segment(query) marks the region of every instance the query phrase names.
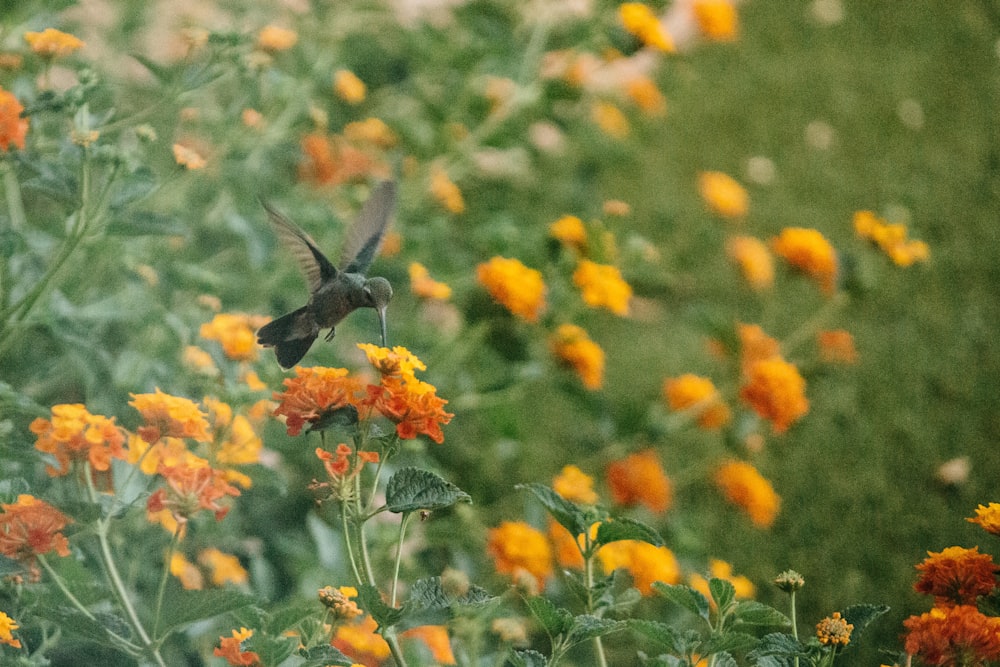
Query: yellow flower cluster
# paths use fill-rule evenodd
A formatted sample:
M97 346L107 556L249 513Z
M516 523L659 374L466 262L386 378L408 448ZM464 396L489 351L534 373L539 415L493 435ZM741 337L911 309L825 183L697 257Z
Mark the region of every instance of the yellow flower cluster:
M864 210L854 213L853 223L856 234L861 238L874 242L897 266L906 267L918 262L926 261L930 255L929 247L926 242L908 239L908 232L906 226L899 223L891 224L881 219L872 212Z
M688 373L676 378L669 378L664 383L663 392L669 408L674 411L691 410L695 412L699 426L706 429L717 429L728 423L730 419L730 411L710 379Z
M21 642L14 638L12 632L20 628L16 621L5 613L0 610L0 643L8 645L14 648L21 648Z
M409 265L408 269L412 293L419 298L446 301L451 297L452 292L451 288L447 284L437 281L430 277L429 272L424 265L414 262Z
M526 584L537 592L544 588L545 580L553 573L553 558L551 546L545 535L540 531L524 522L505 521L495 528L490 529L487 540L487 551L494 561L497 572L510 575L515 581Z
M726 42L735 41L738 36L738 15L733 0L694 0L693 11L699 27L702 33L707 39Z
M701 172L698 176L698 190L703 200L711 211L723 217L733 219L740 219L747 214L749 207L749 197L745 189L732 177L722 172L715 171Z
M273 25L267 25L259 31L257 38L257 46L260 50L272 53L283 51L290 49L298 42L298 34L293 30Z
M772 242L772 248L791 265L816 280L826 294L834 294L838 270L838 263L836 251L830 243L818 230L806 228L785 228Z
M673 52L675 48L674 42L658 18L648 6L639 2L627 2L619 6L619 16L626 30L633 35L644 45L663 52Z
M605 354L602 348L590 338L585 330L577 325L569 324L561 324L551 339L551 348L554 355L558 360L574 369L587 389L594 390L600 389L603 384L605 360Z
M365 100L367 90L364 82L349 70L342 69L335 72L334 77L334 90L338 97L349 104L354 105L359 104Z
M780 499L770 483L749 463L738 461L730 461L721 465L716 471L714 478L716 483L728 501L745 511L756 526L766 528L772 526L780 508Z
M443 208L453 214L461 214L465 209L465 202L460 189L451 179L448 174L443 168L436 166L432 169L431 177L430 190L431 194L439 203Z
M967 519L967 521L980 525L983 529L992 534L996 535L1000 535L1000 503L990 503L987 505L979 505L976 510L975 516Z
M564 215L558 219L549 226L549 235L558 241L564 246L581 252L586 250L588 239L587 232L583 222L579 217L571 215Z
M48 28L41 32L26 32L24 37L32 51L39 56L49 59L69 55L85 46L85 42L72 35L52 28Z
M199 334L202 338L219 342L227 358L237 361L253 361L258 358L259 348L256 343L256 330L268 322L269 318L262 316L239 313L219 313L209 322L201 325Z
M517 259L495 256L488 261L477 266L477 278L494 299L515 315L529 322L537 322L546 307L546 289L541 272L527 267Z
M805 382L795 365L779 357L774 357L756 363L751 367L743 385L740 390L740 397L747 403L761 416L771 421L775 433L784 433L792 423L808 413L809 402L805 395Z
M718 559L711 559L709 563L708 577L725 580L733 584L737 599L752 599L755 594L755 586L748 578L742 575L734 575L732 564ZM707 577L695 573L689 576L689 585L711 599L710 590Z
M730 238L727 242L727 253L730 258L738 267L743 277L752 289L759 291L772 287L774 280L774 265L772 256L766 244L758 239L750 236L737 236Z
M595 479L582 471L578 466L570 464L565 466L553 481L553 490L565 499L572 502L584 504L596 504L600 498L593 487Z
M623 540L604 545L597 553L606 574L618 569L625 569L632 577L634 586L644 595L649 595L652 591L652 584L657 581L669 584L677 584L680 580L680 566L673 552L665 546L656 546L643 541Z
M611 265L600 264L587 259L582 259L573 274L573 283L581 289L581 296L587 305L593 307L603 307L620 316L625 316L629 314L629 302L632 296L632 288L623 278L617 268Z
M619 505L633 505L640 504L657 514L665 512L670 508L673 498L673 490L669 479L666 475L655 450L647 449L611 463L607 469L607 480L614 502Z

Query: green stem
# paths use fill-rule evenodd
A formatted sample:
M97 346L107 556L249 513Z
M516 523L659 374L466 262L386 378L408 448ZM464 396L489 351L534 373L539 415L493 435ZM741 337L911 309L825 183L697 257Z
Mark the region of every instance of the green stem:
M796 605L796 594L795 590L791 590L789 594L790 596L790 613L792 629L792 634L795 639L798 640ZM799 658L797 655L794 659L794 666L799 667Z
M401 563L402 549L403 542L407 525L412 517L412 512L405 512L402 518L399 529L399 536L397 542L397 550L394 567L393 577L391 585L390 602L390 606L395 607L397 599L397 588Z
M171 562L180 540L182 526L179 522L172 536L165 558L162 575L159 583L155 606L153 628L154 637L158 635L162 606L167 582L169 578Z
M846 292L839 292L831 298L810 318L804 322L794 331L781 341L782 349L787 355L798 346L815 337L816 333L820 330L831 315L847 303L848 299Z
M593 597L594 577L594 559L595 555L591 547L589 529L585 537L585 550L588 554L585 558L585 585L587 592L587 613L594 613L595 609L595 605ZM593 640L594 648L597 658L597 664L601 667L607 667L607 661L602 640L600 636L595 636Z
M359 585L363 582L354 549L351 528L348 519L347 502L340 502L340 509L341 525L349 560L355 580Z

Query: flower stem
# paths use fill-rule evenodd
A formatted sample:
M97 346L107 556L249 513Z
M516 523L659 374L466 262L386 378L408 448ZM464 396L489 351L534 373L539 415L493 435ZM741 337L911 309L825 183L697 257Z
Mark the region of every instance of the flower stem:
M397 586L399 577L399 573L401 561L403 541L407 525L412 517L412 513L408 512L404 514L400 523L399 536L397 542L396 556L395 560L393 577L391 587L390 602L390 606L395 607L397 599Z
M181 534L182 524L178 523L172 537L165 557L163 569L158 589L155 605L153 628L153 633L155 637L158 633L162 607L167 582L169 577L171 561L179 543Z

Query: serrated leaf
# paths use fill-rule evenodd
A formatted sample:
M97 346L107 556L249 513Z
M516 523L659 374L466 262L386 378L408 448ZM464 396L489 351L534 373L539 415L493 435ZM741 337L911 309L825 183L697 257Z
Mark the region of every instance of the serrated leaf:
M627 626L625 622L601 618L586 613L575 617L567 637L567 644L575 644L597 637L624 630Z
M705 640L702 649L702 653L711 654L724 652L729 653L745 653L757 647L760 640L756 637L748 634L737 632L728 631L720 633L714 633Z
M129 641L132 637L132 631L125 619L107 612L94 613L89 617L76 608L65 606L45 608L45 618L58 625L61 630L106 644L111 638L110 632L114 634Z
M690 587L682 585L670 585L655 581L652 585L653 590L667 599L701 617L707 622L709 618L709 602L702 593Z
M677 652L678 636L678 632L672 627L664 623L641 619L629 619L627 623L630 629L642 636L652 640L663 646L667 652Z
M889 611L891 607L884 605L858 604L846 608L842 613L843 618L849 623L854 626L848 647L856 644L866 627L872 622Z
M530 610L549 636L553 638L567 633L573 625L573 616L569 611L557 607L548 597L536 596L527 599L527 604Z
M791 621L786 615L774 608L753 600L743 600L737 602L734 615L737 622L749 625L762 626L791 626Z
M733 656L727 652L723 651L714 653L712 659L711 664L715 667L738 667L738 664Z
M191 591L171 586L167 590L164 596L160 617L163 624L163 633L178 629L195 621L207 619L257 603L256 597L234 590L226 589L214 589L199 591Z
M623 540L635 540L645 542L659 547L664 545L664 541L655 529L641 522L626 518L617 518L601 523L598 529L596 541L601 545Z
M416 608L449 608L456 605L471 606L478 606L490 603L497 598L479 586L470 585L467 591L459 597L450 596L443 590L440 576L435 576L418 580L411 585L409 595L408 604Z
M306 660L298 667L324 667L327 665L335 665L339 667L348 667L353 664L357 664L353 660L337 649L332 646L326 645L311 648L307 651L303 651L298 654Z
M420 510L437 510L449 507L459 502L472 503L471 497L455 485L429 471L412 467L399 469L388 481L386 491L386 506L389 511L396 513L410 512Z
M255 627L262 627L268 634L280 635L289 630L295 628L303 621L317 615L320 609L316 600L298 600L275 610L266 616L264 625L259 624Z
M808 656L808 650L801 642L791 635L783 633L770 633L761 638L756 648L747 654L747 659L758 664L765 664L764 658L773 657L781 659L777 664L784 664L784 660L796 657L804 657ZM772 660L770 664L776 664Z
M404 609L391 607L384 602L378 589L368 584L358 585L358 601L363 609L367 611L380 628L385 628L393 626L401 620L405 613Z
M510 655L509 660L514 667L547 667L547 658L542 654L533 650L517 650Z
M536 483L520 484L514 488L528 490L539 500L557 522L565 528L574 536L582 535L589 530L583 510L573 503L567 501L550 488L544 485Z
M297 650L300 641L300 637L287 637L256 634L249 640L248 649L258 654L260 665L276 665L280 664Z
M711 596L716 604L716 608L722 612L727 612L735 597L735 587L730 581L714 577L709 579L708 583Z

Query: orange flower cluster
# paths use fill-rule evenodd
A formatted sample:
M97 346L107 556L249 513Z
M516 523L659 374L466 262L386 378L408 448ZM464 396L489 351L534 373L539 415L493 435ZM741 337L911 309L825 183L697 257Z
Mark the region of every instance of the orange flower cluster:
M755 594L755 586L748 578L742 575L734 575L732 564L718 559L711 559L709 563L708 577L725 580L733 584L736 597L740 599L752 599ZM689 577L689 585L711 599L710 587L707 578L696 573Z
M983 529L992 534L996 535L1000 535L1000 503L989 503L989 505L979 505L976 510L974 517L967 518L967 521L980 525Z
M52 407L50 420L37 418L29 426L30 431L38 437L35 446L39 451L50 454L55 458L58 467L46 466L47 473L51 476L67 475L74 461L86 461L92 469L92 473L109 471L112 458L125 459L125 432L115 424L114 418L90 414L82 404L60 404Z
M619 16L626 30L637 38L644 45L663 52L673 52L675 48L673 40L667 32L660 21L649 7L642 3L636 2L627 2L619 6Z
M258 32L257 41L257 48L268 53L274 53L290 49L298 42L298 34L293 30L273 25L267 25Z
M138 435L146 442L152 445L164 437L181 438L191 438L199 442L210 442L209 425L206 416L196 403L186 398L169 395L156 388L154 394L131 394L133 399L129 404L139 411L146 424L138 429Z
M436 665L453 665L457 664L450 645L449 635L445 626L437 625L416 626L399 634L401 638L420 640L427 647Z
M741 363L743 379L739 394L741 399L751 407L762 417L771 421L774 433L783 433L796 421L809 412L809 402L805 395L806 384L795 365L781 358L779 343L765 333L759 326L741 324L738 330L741 346Z
M12 633L20 627L13 618L9 616L4 612L0 611L0 644L10 645L13 648L21 648L21 642L14 638Z
M253 636L253 631L242 627L238 630L232 630L232 637L220 637L220 646L215 648L213 654L226 660L228 665L239 667L252 667L261 664L259 655L255 652L242 650L244 642Z
M688 373L676 378L669 378L664 382L663 393L669 407L673 411L693 410L700 427L707 429L717 429L727 424L731 417L729 408L721 398L716 388L710 379Z
M369 176L388 176L389 171L381 157L381 152L391 140L387 138L392 134L374 134L368 125L357 126L347 135L353 124L345 128L345 135L327 135L321 132L312 132L302 137L301 146L304 158L299 170L300 178L318 185L334 185L365 180Z
M367 90L363 81L355 75L351 70L341 69L334 73L334 90L338 97L349 104L354 105L359 104L365 100Z
M677 584L680 580L680 569L677 559L671 550L663 546L656 546L643 541L623 540L604 545L597 553L606 574L620 568L626 570L632 577L634 586L644 595L650 595L652 591L652 584L657 581L669 584Z
M980 554L977 546L970 549L954 546L937 553L928 552L928 557L915 568L923 574L914 586L918 592L934 596L937 606L975 604L977 597L990 593L996 586L996 574L1000 569L993 561L989 554Z
M515 315L529 322L537 322L546 307L546 289L541 273L526 266L516 259L495 256L488 261L477 266L477 278L490 294L493 299L502 305Z
M832 615L821 620L816 627L816 634L819 641L822 645L845 646L849 644L852 631L853 633L854 626L841 617L840 612L834 612Z
M61 532L72 520L51 505L28 494L21 494L15 503L0 505L3 511L0 515L0 555L19 561L28 567L30 580L39 581L41 573L37 563L37 557L53 551L58 555L64 557L70 555L68 540Z
M201 325L199 334L202 338L219 342L227 358L237 361L255 361L258 357L259 349L256 343L255 331L269 321L268 317L241 313L218 313L211 321Z
M919 655L926 664L937 666L980 665L1000 659L1000 618L986 616L973 604L931 608L929 612L906 619L903 624L907 631L904 647L907 653L912 656Z
M771 288L774 281L774 268L773 259L766 244L756 238L748 236L737 236L730 238L727 242L727 253L730 258L738 267L743 277L752 289L759 291Z
M628 456L621 460L613 462L607 467L607 481L610 488L613 501L620 505L631 505L640 504L645 506L654 513L662 513L668 510L672 503L672 487L654 450L649 449Z
M355 451L345 443L340 443L333 453L327 451L317 447L315 451L317 456L323 463L326 472L330 479L340 486L360 473L366 463L378 463L380 459L378 452L364 451Z
M859 211L854 214L853 223L856 234L861 238L869 240L878 246L897 266L906 267L918 262L926 261L930 255L929 247L926 242L908 239L908 232L906 226L902 224L891 224L881 219L870 211Z
M435 165L431 174L430 191L435 200L446 210L453 214L461 214L465 209L465 203L460 189L452 180L446 171L439 166Z
M720 216L732 219L740 219L746 215L749 207L749 198L747 192L737 181L727 174L715 171L699 172L698 179L698 190L705 203L711 211Z
M376 632L378 628L377 623L369 616L364 616L351 623L345 623L339 624L330 643L335 648L348 655L360 665L367 667L379 667L391 654L389 646L380 634Z
M602 348L590 338L584 328L571 324L561 324L551 339L551 349L554 356L562 363L574 369L587 389L592 390L600 389L603 384L605 361L605 354Z
M629 312L629 302L632 296L632 288L622 277L618 269L614 266L599 264L587 259L581 259L573 275L573 283L580 288L584 302L591 307L603 307L620 316L626 316Z
M726 42L735 41L738 36L738 15L733 0L694 0L693 11L699 27L703 35L709 40Z
M72 35L53 28L48 28L41 32L26 32L24 38L33 52L42 57L48 59L69 55L86 45L83 41Z
M593 488L594 478L586 474L577 466L571 464L564 467L553 481L553 490L565 499L571 502L585 504L596 504L600 498Z
M408 269L411 286L411 290L414 295L422 299L429 299L445 301L451 297L452 291L450 286L444 283L437 281L430 277L429 271L420 263L414 262L409 265Z
M766 528L772 526L780 508L780 499L769 482L748 462L731 461L723 464L715 471L715 482L728 501L745 511L756 526Z
M328 585L318 590L318 597L320 601L330 612L333 617L338 620L351 620L362 616L364 612L359 607L354 599L359 595L355 587L342 586L337 588Z
M827 239L818 230L805 228L786 228L771 242L775 253L783 258L792 266L816 280L826 294L831 295L835 291L838 272L838 263L836 251Z
M518 584L526 584L535 591L543 589L546 578L553 573L553 556L551 546L543 533L526 523L506 521L495 528L489 530L486 549L493 560L497 572L510 575Z
M207 510L214 513L216 520L220 520L228 513L229 507L221 505L219 501L228 496L240 496L240 491L226 480L226 471L214 469L201 460L188 460L175 465L160 464L156 472L165 479L167 486L159 488L150 495L147 501L147 510L152 516L167 510L178 524L184 524L200 510Z
M586 249L588 241L587 231L582 221L579 217L571 215L564 215L554 222L549 227L549 235L558 241L564 246L581 252Z
M12 145L17 148L23 150L25 146L26 135L29 128L29 119L20 117L24 108L14 95L0 86L0 150L8 151Z
M356 398L363 384L358 378L349 376L347 369L319 367L295 367L295 378L286 378L283 383L287 390L281 393L275 393L273 398L280 403L273 413L274 416L284 416L287 433L292 436L298 435L307 423L316 424L325 416L349 406L355 406Z
M851 333L842 329L820 331L817 335L820 357L823 362L828 363L855 364L858 360L858 353Z

